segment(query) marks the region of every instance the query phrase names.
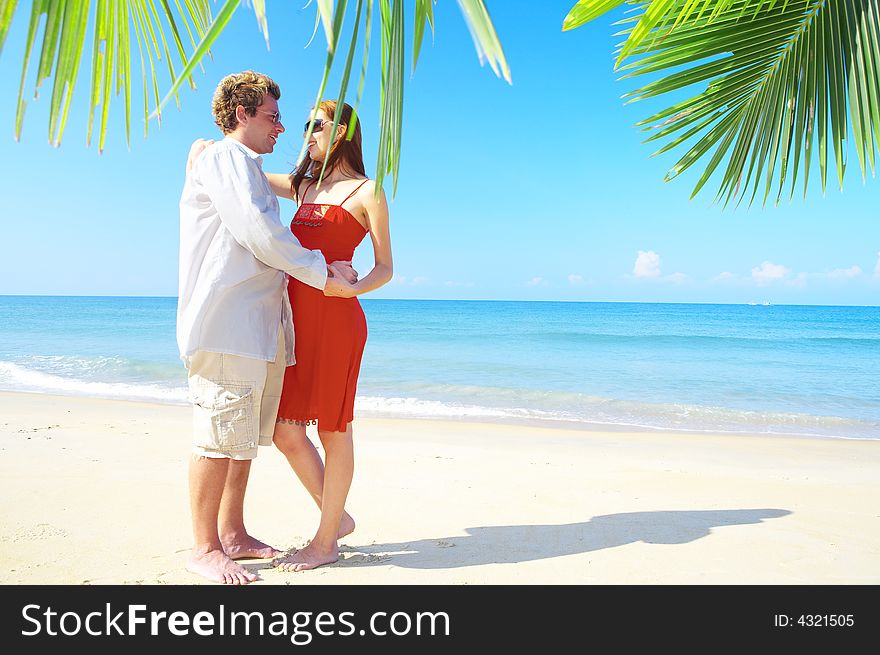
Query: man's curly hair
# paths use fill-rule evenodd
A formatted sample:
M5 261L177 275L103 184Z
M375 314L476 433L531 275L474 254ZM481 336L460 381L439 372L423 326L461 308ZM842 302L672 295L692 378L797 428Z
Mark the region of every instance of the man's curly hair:
M236 115L236 109L238 105L242 105L249 116L255 116L257 107L263 102L264 95L268 93L278 100L281 95L279 86L270 78L263 74L249 70L238 73L228 75L221 80L215 91L212 102L212 111L215 122L224 134L228 134L236 129L238 122Z

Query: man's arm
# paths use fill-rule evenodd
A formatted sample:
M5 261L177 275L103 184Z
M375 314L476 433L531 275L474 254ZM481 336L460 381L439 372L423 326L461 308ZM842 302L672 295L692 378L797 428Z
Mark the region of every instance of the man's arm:
M268 266L285 272L304 283L319 289L325 289L328 274L326 262L320 251L305 249L291 232L278 221L277 203L257 163L243 153L226 149L210 149L197 159L195 167L200 179L214 202L222 222L238 243L250 251L258 259Z

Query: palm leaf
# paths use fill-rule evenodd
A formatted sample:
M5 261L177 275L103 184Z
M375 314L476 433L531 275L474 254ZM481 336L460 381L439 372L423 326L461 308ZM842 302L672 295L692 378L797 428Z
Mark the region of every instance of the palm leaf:
M324 27L326 39L328 46L328 50L332 55L335 51L336 38L333 28L334 4L334 0L317 0L317 13L321 23Z
M0 7L0 50L1 52L17 5L18 0L5 0Z
M430 24L432 35L434 30L433 7L434 0L416 0L415 15L415 27L413 43L413 59L412 70L415 71L424 34L424 29L426 21Z
M132 26L137 40L141 62L141 72L144 79L145 135L147 116L147 84L144 52L148 55L157 102L158 88L154 64L155 60L165 58L171 79L187 79L188 74L176 75L169 42L182 62L188 61L180 25L184 27L190 43L202 38L210 19L210 0L175 0L176 14L167 0L37 0L32 3L21 74L15 120L15 138L20 139L26 107L26 87L33 54L39 50L32 96L37 98L42 85L49 77L54 77L49 103L49 142L55 146L60 145L66 126L82 58L85 53L85 37L91 18L92 44L87 143L91 142L97 114L98 150L103 150L108 129L110 104L114 95L123 95L126 138L130 135ZM4 1L0 10L0 50L4 45L17 5L17 1Z
M380 193L385 176L392 175L392 195L396 193L402 145L405 69L405 55L404 46L406 34L404 0L379 0L381 46L380 61L381 71L380 84L379 131L376 170L376 192ZM510 75L508 66L490 18L482 0L458 0L476 46L481 62L488 61L495 72L509 81ZM358 0L354 28L343 70L339 93L336 98L338 104L333 129L338 125L339 113L345 98L355 50L357 46L362 5L366 5L365 31L363 60L354 110L357 116L368 59L371 28L372 0ZM329 32L324 14L319 12L318 20L324 23L328 38L328 51L324 72L314 104L315 108L323 97L337 52L339 36L345 19L346 1L335 4ZM413 49L413 69L416 64L426 21L433 28L433 0L417 0ZM313 113L297 161L305 155L305 149L312 129ZM350 138L354 125L353 120L346 138ZM326 170L323 166L318 180Z
M336 47L345 19L346 0L342 0L336 8L332 19L331 30L328 36L328 48L324 71L313 106L312 111L297 161L301 160L305 153L306 147L313 130L315 117L321 101L324 97L325 90L331 71ZM322 167L321 175L323 175L324 167ZM339 122L335 121L334 128Z
M481 63L488 61L493 71L498 76L502 77L510 84L511 78L510 71L499 40L487 10L482 0L457 0L460 6L475 45Z
M381 54L380 124L376 177L376 186L381 188L385 175L392 173L393 187L392 196L396 191L402 135L402 120L404 81L404 49L403 45L404 23L403 0L379 0L382 27Z
M692 197L698 193L716 171L722 172L716 201L751 204L760 195L764 205L774 190L777 204L787 184L792 198L797 178L802 174L805 195L812 161L817 156L823 193L827 184L828 156L832 155L841 190L847 162L846 153L850 133L864 179L868 170L874 174L880 119L878 0L796 0L769 2L765 0L654 0L641 4L641 14L623 19L625 40L620 47L618 62L626 80L648 74L656 78L624 96L629 103L670 93L680 97L694 85L704 84L704 89L638 123L652 141L667 141L655 155L686 143L692 144L665 176L670 181L707 156L707 170L698 178ZM580 1L570 12L572 27L600 15L599 9L612 4L609 0Z
M625 2L629 4L644 5L644 11L638 19L636 26L628 32L628 38L621 48L615 65L618 66L648 39L650 43L657 44L674 32L676 28L687 21L702 18L710 10L707 17L711 21L728 12L735 4L739 7L735 14L740 17L756 15L766 8L772 10L779 0L652 0L646 3L641 0L579 0L563 21L563 30L570 30L580 26L614 9ZM782 0L780 4L782 9L791 1L808 5L810 0Z
M580 0L572 8L564 19L562 27L563 31L570 30L580 26L616 8L628 0Z
M33 0L27 33L15 120L16 139L20 138L26 106L25 93L28 72L35 46L40 50L34 89L35 95L44 79L55 76L50 105L49 131L51 144L59 145L65 128L90 19L92 36L87 143L91 143L93 130L97 129L99 152L105 147L112 96L123 94L127 141L130 129L133 39L137 44L142 82L144 136L151 118L161 119L161 111L173 96L179 104L178 91L184 82L195 88L192 73L229 24L242 0L225 0L213 19L209 0ZM406 32L404 0L379 0L381 44L380 127L376 176L378 192L386 175L391 174L396 191L402 144L404 69ZM499 40L483 0L458 0L481 63L488 62L497 75L510 82L510 71ZM362 63L354 108L357 116L368 63L374 0L357 0L355 29L347 51L337 100L344 103L359 37L361 16L365 13ZM316 0L316 28L322 24L327 40L327 57L315 104L323 98L339 45L339 39L346 12L347 1ZM426 23L434 30L433 0L415 0L415 24L413 38L413 70L418 60ZM0 7L0 53L11 25L18 0L5 0ZM265 0L251 1L258 25L269 47ZM163 59L171 81L168 91L161 96L159 68ZM303 140L302 158L309 134ZM46 23L39 41L40 26Z
M210 48L228 24L240 3L240 0L226 0L223 6L198 45L180 75L176 75L171 70L171 76L174 81L171 88L150 116L161 116L161 110L171 97L176 95L184 80L190 79L191 74L202 57L209 52Z
M358 39L361 15L363 8L364 0L357 0L354 28L352 32L351 43L348 53L340 84L340 89L337 95L337 103L330 134L334 134L339 124L343 110L353 59ZM318 181L318 188L325 172L331 151L328 147ZM347 129L346 138L350 139L354 129L358 114L354 113ZM313 130L313 123L310 121L309 132ZM344 2L339 5L344 14ZM307 141L308 134L303 142Z

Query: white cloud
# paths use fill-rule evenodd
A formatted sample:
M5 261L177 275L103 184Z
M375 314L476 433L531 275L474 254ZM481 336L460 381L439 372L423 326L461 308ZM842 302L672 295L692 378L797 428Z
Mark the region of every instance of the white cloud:
M724 271L715 276L711 281L723 281L730 280L736 277L732 272Z
M645 251L639 250L638 255L633 268L633 273L635 277L644 278L656 278L660 276L660 256L653 251Z
M807 272L800 272L794 279L785 281L785 285L802 288L806 287L807 281L810 276Z
M526 286L529 287L548 286L548 282L544 278L537 276L526 282Z
M846 269L836 269L827 273L827 277L836 279L843 278L855 278L863 273L862 269L857 265L851 267Z
M402 286L418 286L423 284L427 282L427 278L422 276L418 276L411 278L404 276L394 275L392 279L392 283Z
M449 281L444 282L444 286L449 287L473 287L475 283L471 282Z
M682 282L687 279L687 275L681 272L677 272L665 277L664 280L677 284Z
M765 285L777 280L784 279L791 271L783 265L775 264L768 261L764 261L759 269L757 266L751 269L752 277L758 285Z
M575 286L583 285L585 283L584 278L580 275L574 274L570 274L567 279L570 285Z

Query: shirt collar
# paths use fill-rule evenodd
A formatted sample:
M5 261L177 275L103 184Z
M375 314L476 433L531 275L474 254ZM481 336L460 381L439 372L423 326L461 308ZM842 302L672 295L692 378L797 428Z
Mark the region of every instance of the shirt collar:
M262 156L245 145L230 135L226 135L223 139L229 141L239 147L246 154L257 162L261 167L263 160Z

